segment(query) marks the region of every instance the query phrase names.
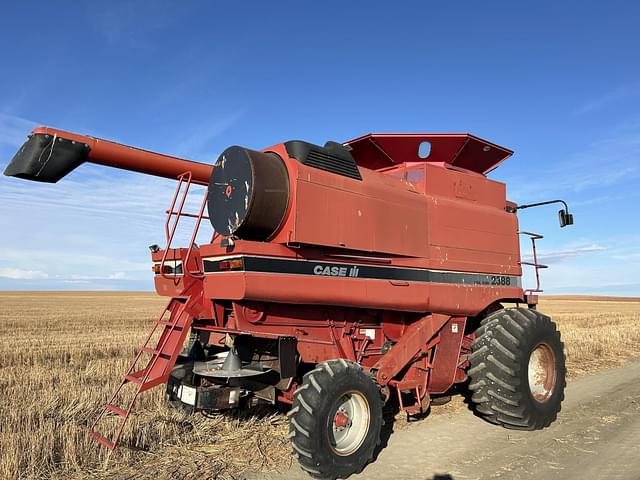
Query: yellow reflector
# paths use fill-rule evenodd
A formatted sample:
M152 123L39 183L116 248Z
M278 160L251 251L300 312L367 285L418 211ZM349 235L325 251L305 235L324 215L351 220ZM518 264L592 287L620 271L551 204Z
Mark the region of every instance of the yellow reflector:
M241 259L233 259L229 261L229 265L230 269L242 269L243 267L243 260Z

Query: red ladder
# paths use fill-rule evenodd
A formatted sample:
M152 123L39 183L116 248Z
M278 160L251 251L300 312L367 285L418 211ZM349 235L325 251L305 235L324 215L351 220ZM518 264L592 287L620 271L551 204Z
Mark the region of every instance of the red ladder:
M186 336L193 320L192 314L187 311L187 303L177 299L172 299L169 303L149 334L143 345L138 351L129 369L109 400L103 407L91 428L91 435L98 443L111 450L115 449L137 398L141 393L167 381L178 356L181 350ZM119 424L111 439L98 432L96 428L99 422L106 416L120 416ZM136 389L124 407L118 406L116 402L124 387L128 382L137 385ZM165 327L155 347L150 347L150 343L159 326ZM138 370L138 365L143 353L152 354L145 367ZM171 313L169 319L164 319L167 312Z
M201 285L198 280L202 275L198 272L193 272L188 268L202 218L209 218L203 215L207 198L205 194L198 214L187 213L183 211L191 182L191 171L178 176L178 183L169 209L165 226L167 243L161 263L161 270L163 277L167 276L164 272L164 267L180 218L186 216L195 218L196 222L187 253L182 259L183 267L183 284L182 299L174 298L168 303L160 317L155 322L153 327L120 383L102 409L91 427L90 433L94 440L111 451L117 447L125 425L140 394L156 386L167 382L195 316L201 313L202 295ZM103 419L116 417L119 421L111 438L100 433L96 428ZM164 327L154 348L149 344L160 327ZM139 368L138 363L142 364L143 354L151 354L144 368ZM133 392L122 388L128 384L135 384ZM126 391L130 391L128 399L121 399ZM117 400L124 401L124 405L119 407ZM170 225L173 216L176 220Z

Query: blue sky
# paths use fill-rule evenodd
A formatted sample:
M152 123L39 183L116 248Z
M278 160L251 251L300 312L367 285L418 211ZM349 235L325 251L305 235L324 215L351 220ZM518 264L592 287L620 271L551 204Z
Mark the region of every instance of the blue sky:
M521 203L560 197L569 202L577 225L559 230L554 207L521 212L521 228L546 235L539 248L550 269L543 272L543 284L548 293L640 295L640 237L636 209L640 199L640 34L637 29L640 7L636 2L535 2L526 7L519 2L432 2L116 2L63 2L4 2L0 21L0 169L6 165L33 125L44 124L211 163L224 148L235 143L256 149L294 138L320 143L330 139L342 141L370 132L470 132L515 150L515 155L490 176L508 184L509 198ZM147 245L162 242L164 215L174 185L170 181L86 165L53 186L0 177L0 290L62 289L109 290L153 288Z

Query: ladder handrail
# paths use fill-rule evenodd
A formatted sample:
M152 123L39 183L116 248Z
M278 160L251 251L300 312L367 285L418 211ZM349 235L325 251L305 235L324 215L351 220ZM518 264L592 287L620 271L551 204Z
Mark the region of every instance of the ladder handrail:
M198 214L191 213L183 211L192 181L192 177L191 172L185 172L178 177L178 184L174 193L169 209L166 210L167 218L165 225L165 233L167 242L160 265L160 273L162 277L167 279L171 276L166 274L164 266L175 235L180 218L184 216L196 219L186 256L182 260L182 265L183 275L188 275L194 277L201 278L204 272L193 272L188 269L188 264L191 258L201 223L203 218L208 219L210 217L204 214L208 197L208 189L205 192ZM186 186L182 195L178 209L175 211L176 202L181 191L184 183ZM171 227L169 227L171 220L175 216L176 218ZM174 255L174 261L177 260Z
M187 171L177 177L178 183L172 199L170 207L167 212L169 214L165 222L165 233L167 245L170 245L172 238L169 232L169 226L171 218L174 214L178 217L176 221L178 220L185 202L187 193L191 183L191 172ZM175 205L183 183L185 182L185 177L187 177L187 185L185 193L182 197L180 207L178 211L174 211ZM172 232L175 232L176 223L174 221Z
M198 234L200 226L203 216L204 210L207 204L208 194L208 190L206 190L201 205L199 213L196 219L196 221L189 244L189 247L186 255L183 261L183 274L200 278L204 276L204 271L200 272L191 272L187 267L192 254L193 248L195 244L196 238Z
M532 244L533 262L529 262L520 260L520 265L524 265L533 266L535 271L536 281L536 285L535 289L525 289L524 294L542 293L539 270L541 269L548 268L548 265L538 263L537 257L536 244L536 240L544 239L543 235L535 233L524 231L519 231L518 234L529 236L531 240Z
M189 171L182 174L178 177L178 184L174 193L165 224L165 234L167 243L166 244L160 264L160 275L167 280L169 278L165 272L165 263L180 219L191 183L192 173ZM174 215L174 210L177 199L182 189L182 186L185 181L186 176L186 186L179 205L177 212L175 212L176 217L170 230L169 226L171 220ZM186 269L186 265L183 264L183 273Z

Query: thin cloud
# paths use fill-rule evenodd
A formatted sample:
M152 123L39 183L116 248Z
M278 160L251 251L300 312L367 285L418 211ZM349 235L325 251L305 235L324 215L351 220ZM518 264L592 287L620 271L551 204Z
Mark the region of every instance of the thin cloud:
M87 10L87 18L98 34L110 45L124 44L131 48L155 49L159 47L151 40L151 33L161 31L174 26L188 15L189 9L182 4L177 9L172 1L166 0L159 1L143 0L134 4L110 2L102 4L90 4Z
M129 278L125 272L116 272L110 275L102 276L95 276L75 274L69 275L56 275L52 278L56 280L60 280L66 283L85 283L91 281L119 280L128 280Z
M55 213L56 218L65 223L72 224L82 221L88 231L98 232L102 228L118 232L123 224L127 224L129 238L147 238L148 242L141 245L142 251L151 243L163 244L166 213L177 184L173 181L134 174L116 178L101 175L93 176L91 169L75 173L55 184L42 184L4 177L0 177L0 214L11 215L19 211L24 218L16 221L26 226L30 222L27 217L40 215L44 208ZM172 245L186 244L191 237L195 219L181 217ZM194 213L199 211L205 190L194 185L189 192L184 211ZM213 234L209 221L203 221L200 227L197 242L202 243ZM50 226L48 231L53 232L58 227ZM0 258L5 255L0 250ZM79 169L87 169L86 165Z
M26 135L34 128L38 125L36 122L16 116L3 113L0 113L0 144L18 147L23 144L26 139Z
M574 248L551 251L539 251L537 256L540 263L548 263L548 264L561 262L571 258L582 256L607 250L607 248L603 246L595 244L584 246ZM529 255L524 257L524 260L531 262L533 257Z
M640 261L640 252L636 252L634 253L620 254L612 255L611 258L617 260L627 262L636 262Z
M212 119L203 123L191 131L189 135L177 145L177 151L179 155L190 157L200 157L208 144L214 139L229 129L241 119L246 111L240 110L220 119Z
M614 127L609 133L565 159L559 159L549 168L542 170L534 176L506 178L509 197L518 202L527 202L554 197L564 198L568 193L576 196L584 192L598 190L597 194L601 197L603 188L629 183L640 178L640 165L637 160L640 156L640 124L636 124L633 129L627 124L623 124L624 132L621 126Z
M627 261L619 263L611 260L611 252L619 253L614 241L604 247L598 244L578 246L561 251L562 250L542 252L548 254L556 254L557 258L564 257L556 262L541 259L542 263L552 264L551 269L541 271L542 287L546 294L557 293L575 293L580 294L595 293L621 295L632 295L636 296L640 294L635 276L637 271L637 263ZM532 269L528 269L526 278L523 282L527 287L536 284Z
M582 284L555 286L544 290L546 294L565 295L569 294L578 295L596 295L619 296L638 297L640 290L640 283L620 283L613 282L609 283Z
M46 273L41 271L35 270L25 270L17 268L0 268L0 277L5 278L16 280L31 280L46 279L50 276Z
M611 203L618 203L627 202L640 196L640 192L637 191L635 192L620 194L603 195L595 196L580 200L575 200L571 202L571 207L581 207L593 205L599 205Z
M114 283L122 281L146 281L152 278L150 271L150 260L146 262L142 261L138 262L124 256L119 256L96 255L70 252L50 246L49 250L8 249L0 254L0 262L8 267L0 268L0 277L27 280L46 280L51 284L62 281L104 281ZM141 256L148 257L148 251L142 245L140 249Z
M582 104L575 112L575 114L580 115L591 113L595 111L600 110L614 103L633 97L640 95L640 85L633 85L629 86L625 86L619 87L600 96L591 99Z
M0 264L4 269L0 278L0 289L57 289L80 288L89 290L106 289L111 290L126 289L147 290L153 287L148 245L155 243L165 246L164 224L168 207L176 186L175 181L134 174L129 174L94 165L85 165L56 184L44 184L0 176L0 228L5 230L0 249ZM185 245L191 237L194 220L182 218L173 245ZM189 212L198 212L205 189L193 187L190 191L186 207ZM198 242L203 243L211 237L211 227L209 221L203 221Z

